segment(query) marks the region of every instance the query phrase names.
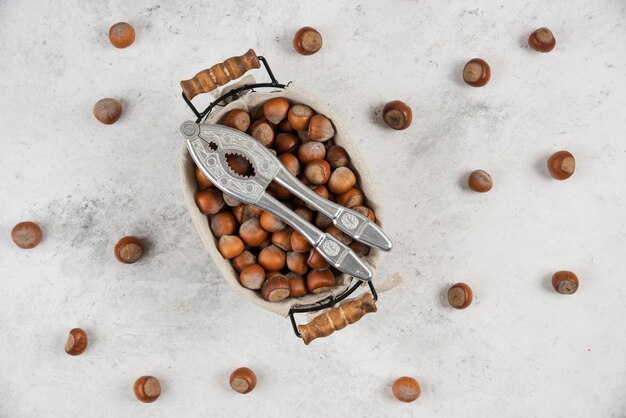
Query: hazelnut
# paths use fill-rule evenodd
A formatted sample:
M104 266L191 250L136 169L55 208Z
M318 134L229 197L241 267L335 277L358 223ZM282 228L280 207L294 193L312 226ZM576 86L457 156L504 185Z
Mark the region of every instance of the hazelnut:
M256 247L262 244L266 240L268 236L268 232L260 226L260 220L257 218L252 218L242 223L239 229L239 235L244 242L249 246Z
M301 207L296 209L293 212L308 222L312 222L314 217L314 212L310 209Z
M308 273L306 281L308 290L316 294L328 290L336 285L336 280L334 274L330 270L326 269L324 270L314 270Z
M245 267L257 263L257 257L249 251L245 250L239 255L232 259L232 263L233 267L237 272L241 272Z
M288 121L292 128L296 131L304 131L308 128L309 122L314 113L313 109L308 106L301 104L296 104L291 107L288 112Z
M336 203L342 206L349 208L356 206L360 206L364 204L364 197L363 192L359 189L355 187L342 194L336 196Z
M262 228L269 232L275 232L285 229L286 225L281 219L274 215L268 212L263 212L259 219L260 224Z
M243 209L242 210L242 215L240 223L244 223L248 220L253 218L257 218L258 219L263 212L263 210L255 206L251 205L244 205Z
M114 99L110 98L105 98L97 101L93 108L93 113L96 118L103 124L110 125L116 122L120 117L122 113L122 106L120 102Z
M244 244L242 240L238 237L233 235L225 235L220 237L218 243L218 249L222 256L226 259L230 259L235 257L241 254L244 250Z
M369 253L371 248L367 245L361 242L354 240L349 246L352 251L357 255L361 257L367 256Z
M308 136L312 141L321 142L325 142L331 138L335 135L335 131L330 120L323 115L318 114L311 117L308 128Z
M412 111L410 107L403 102L398 100L394 100L386 104L383 109L383 118L386 124L393 129L398 130L402 130L406 129L411 125L412 119Z
M297 152L299 161L305 165L315 160L319 160L324 159L326 153L326 149L323 144L318 142L311 141L303 144L299 147Z
M219 212L224 205L224 201L222 196L222 192L214 188L207 188L197 192L195 196L195 201L198 208L202 213L206 215L215 214Z
M528 45L533 49L539 52L547 53L553 50L556 44L555 38L551 31L547 27L543 27L534 31L529 37L528 41Z
M268 100L264 103L263 108L263 113L267 120L273 124L277 124L286 118L288 110L290 106L288 101L283 98L279 97Z
M307 291L305 279L301 275L291 272L286 275L289 281L290 291L290 297L300 297L306 295Z
M319 196L325 199L329 199L329 192L327 188L323 185L318 185L314 187L310 185L311 189L311 190ZM331 173L331 177L332 179L332 175Z
M307 254L300 252L288 252L286 255L286 261L288 269L291 271L298 274L304 274L308 271L307 264Z
M218 213L211 218L210 225L211 229L216 237L220 237L224 235L230 235L234 234L237 230L237 223L233 214L227 211L223 211Z
M394 397L400 401L409 403L414 401L419 398L421 391L420 386L416 380L410 377L403 376L399 378L394 382L392 386L392 390Z
M291 125L288 118L284 118L277 126L278 131L284 133L292 133L296 132Z
M250 125L249 130L249 134L266 147L270 147L274 142L275 138L275 134L273 126L266 120L261 119L255 121Z
M280 133L276 136L275 143L276 150L279 155L281 154L290 153L296 150L299 144L300 146L301 141L299 137L291 133Z
M575 169L575 160L573 155L570 152L562 150L564 151L559 151L550 156L547 163L548 170L552 177L558 180L564 180L570 177L574 173Z
M566 295L572 294L576 292L579 285L579 281L577 277L573 272L569 271L557 271L552 277L552 286L558 293Z
M348 165L349 161L350 161L349 156L345 149L343 147L335 145L331 147L327 150L325 159L328 161L332 169L336 169Z
M300 172L300 163L297 158L292 154L286 153L281 155L280 155L279 159L287 171L291 173L292 175L297 176Z
M352 243L353 240L354 239L342 231L336 226L335 225L331 225L331 226L327 228L325 232L331 235L336 238L342 243L347 246Z
M232 209L233 215L234 215L237 222L242 223L243 218L243 214L244 208L246 205L244 204L240 204Z
M299 232L293 231L291 235L291 246L293 251L300 252L305 252L311 250L312 246L307 239L302 236Z
M212 186L212 182L204 175L200 169L196 166L194 170L194 172L195 178L199 188L202 189L207 188Z
M376 217L375 216L375 212L371 209L365 206L359 205L351 208L351 209L360 214L366 217L371 221L375 221Z
M469 175L468 180L468 184L469 188L477 192L483 193L491 190L493 185L492 176L491 178L490 174L483 170L475 170Z
M280 200L284 200L291 199L293 196L289 190L283 186L282 186L275 182L270 183L270 184L268 189L273 196Z
M85 331L79 328L75 328L70 331L65 346L65 352L70 355L74 356L82 354L85 350L88 343L88 339Z
M242 203L227 193L223 192L222 195L224 201L229 207L233 207L233 208L238 206Z
M356 177L354 173L349 168L345 167L339 167L332 173L329 179L328 185L328 189L333 193L337 194L341 194L346 192L356 185Z
M31 249L37 246L42 241L42 229L34 222L27 221L25 222L20 222L14 226L11 232L11 237L13 241L19 248L26 249Z
M236 129L242 132L247 132L251 122L249 114L245 110L241 109L234 109L229 111L224 120L223 119L223 124L234 129Z
M322 46L323 42L322 36L318 31L311 27L306 26L298 30L295 35L293 41L293 47L299 54L304 55L310 55L314 54L320 50Z
M278 275L282 275L283 274L279 271L273 270L275 271L270 271L266 272L265 277L266 280Z
M457 309L464 309L468 307L472 302L473 298L473 293L471 289L467 284L463 283L457 283L450 288L448 292L448 301L451 306Z
M313 270L321 270L328 269L331 265L315 250L311 250L308 258L307 263Z
M114 248L114 254L117 260L123 263L128 264L132 264L138 261L143 255L143 246L141 242L138 238L131 236L125 236L118 241Z
M282 270L284 268L286 260L286 256L284 251L274 245L269 245L269 246L261 250L258 256L258 263L264 268L268 271L278 270Z
M112 45L118 48L125 48L129 46L134 42L135 38L135 31L132 25L128 23L124 22L119 22L110 27L109 32L109 39Z
M481 87L485 85L489 82L490 78L490 66L483 60L479 58L475 58L467 62L463 70L463 78L466 83L471 86L476 87Z
M271 242L279 248L285 251L291 251L291 235L292 231L286 227L285 229L273 233L271 237Z
M315 160L307 164L304 171L305 176L312 184L316 185L325 184L329 180L331 172L330 165L324 160Z
M324 230L326 229L333 224L332 220L321 212L317 212L315 220L315 224L319 229Z
M231 388L237 392L242 394L246 394L252 391L256 387L257 379L255 373L250 369L246 367L241 367L232 372L229 380Z
M262 287L261 292L264 299L271 302L277 302L289 297L290 293L289 281L284 275L278 274L266 279Z
M160 396L161 392L161 388L160 383L156 377L150 376L142 376L135 381L134 388L134 393L137 399L145 403L149 403L153 402Z
M258 264L252 264L247 266L242 269L239 276L239 280L242 286L249 289L256 290L261 289L262 285L265 280L265 270Z

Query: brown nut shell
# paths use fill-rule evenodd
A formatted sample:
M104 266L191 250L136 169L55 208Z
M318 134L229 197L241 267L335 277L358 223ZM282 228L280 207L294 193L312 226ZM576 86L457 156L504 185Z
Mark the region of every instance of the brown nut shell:
M468 184L469 188L475 191L480 193L484 193L490 191L493 186L493 182L492 178L490 174L484 170L476 170L471 172L468 178Z
M375 221L376 217L375 216L375 212L371 209L365 206L359 205L357 206L353 206L351 209L360 214L366 217L371 221Z
M301 104L298 104L291 106L288 112L288 121L291 127L296 131L304 131L308 128L309 122L314 113L313 109L311 107Z
M276 151L280 155L287 153L291 153L295 151L301 143L301 139L297 136L291 133L280 133L276 135L275 144Z
M331 235L336 238L342 243L347 246L351 244L353 240L353 238L344 232L340 230L337 226L333 225L332 225L326 229L325 232Z
M43 234L42 230L36 223L28 221L17 223L11 230L11 237L16 246L23 249L31 249L37 246L41 242Z
M314 270L320 270L329 269L330 265L320 254L319 252L314 249L310 251L307 261L309 267Z
M467 62L463 70L463 80L469 85L475 87L481 87L485 85L489 82L491 74L490 67L487 62L479 58L475 58Z
M244 287L249 289L256 290L261 289L266 277L266 273L262 266L258 264L252 264L247 266L240 272L239 277L240 284Z
M355 175L352 170L346 167L340 167L333 171L329 179L328 184L328 188L332 193L337 194L341 194L346 192L356 185L357 180Z
M318 185L327 183L330 177L331 171L329 163L326 161L321 159L319 160L315 160L307 164L304 170L304 174L311 184Z
M463 283L457 283L450 287L447 295L449 304L453 307L457 309L464 309L468 307L472 302L473 298L473 293L471 288L467 284Z
M143 254L143 247L142 243L138 238L131 236L125 236L118 241L114 248L114 254L117 260L123 263L128 264L132 264L138 261L142 258Z
M342 194L336 196L336 203L342 206L346 207L351 208L355 206L362 206L364 203L364 197L363 192L359 189L353 186L353 188Z
M268 233L265 229L261 227L260 222L258 218L251 218L242 224L239 229L239 234L240 238L244 241L246 245L253 247L257 247L261 245L268 237Z
M310 141L303 144L299 147L297 152L298 158L301 164L305 165L313 161L317 160L321 160L325 158L326 154L326 149L323 143L312 141Z
M394 100L386 104L383 109L383 119L388 126L395 130L403 130L408 128L412 122L412 111L410 107L403 102L398 100Z
M251 252L246 250L239 255L233 258L232 261L233 268L240 273L246 266L258 263L257 262L257 257Z
M218 213L211 218L210 225L212 231L215 236L219 238L224 235L232 235L236 233L237 229L237 222L232 212L228 211L223 211Z
M252 123L249 128L249 134L266 147L270 147L274 143L275 137L274 127L267 120L261 119L262 120L257 120Z
M327 150L325 158L329 163L332 169L337 169L337 168L345 166L349 164L350 160L349 156L347 152L344 148L340 146L334 145Z
M114 99L110 98L99 99L94 105L93 108L93 113L96 118L103 124L110 125L116 122L120 117L122 113L122 106L120 102Z
M279 159L283 165L292 175L297 176L300 174L300 162L297 157L290 153L286 153L279 156Z
M124 22L119 22L110 27L109 32L109 39L112 45L118 48L125 48L129 46L134 42L135 38L135 31L132 25L128 23Z
M311 250L312 246L307 239L303 237L300 233L296 231L292 231L291 238L291 242L292 250L298 252L305 252Z
M218 213L222 209L224 205L224 201L222 196L222 192L214 188L207 188L196 192L195 201L198 208L203 214L208 215L212 215Z
M229 111L222 123L227 126L238 130L242 132L247 132L249 128L251 121L250 116L245 110L241 109L234 109Z
M267 120L275 125L279 123L286 118L290 105L287 99L281 97L277 97L269 100L264 103L263 108L263 113Z
M291 272L286 275L289 281L290 291L290 297L300 297L306 295L308 292L306 286L306 282L303 276L293 272Z
M274 215L268 212L263 212L259 218L260 226L267 231L271 233L280 231L285 229L286 225L281 219Z
M285 229L273 233L271 237L271 242L279 248L285 251L292 251L291 242L291 235L292 231L286 227Z
M308 136L310 140L318 142L324 142L330 139L335 135L335 131L331 122L325 115L318 114L311 117L308 128Z
M258 256L258 263L267 271L278 271L283 269L285 265L286 261L286 256L284 251L274 245L269 245L261 250Z
M65 352L70 355L74 356L82 354L85 350L88 344L88 340L87 335L84 330L79 328L75 328L70 331L65 346Z
M194 175L199 189L203 189L208 187L212 187L212 182L204 175L200 169L196 166L194 169Z
M579 286L579 281L577 275L570 271L557 271L552 277L552 286L557 292L561 294L568 295L572 294L576 292Z
M539 52L547 53L553 50L556 44L555 38L552 32L547 27L543 27L534 31L529 37L528 41L528 45L533 49Z
M392 386L392 390L394 397L400 401L409 403L414 401L420 397L421 393L421 389L419 383L415 379L410 377L405 376L399 378L394 382Z
M142 376L137 379L134 385L134 393L137 399L145 403L150 403L155 401L160 396L161 392L161 388L160 383L158 379L152 376Z
M268 278L267 278L262 287L261 292L264 299L268 301L273 302L283 300L290 296L290 290L289 281L284 275L278 274Z
M310 55L314 54L320 50L323 44L323 39L320 33L315 29L311 27L306 26L298 30L295 35L292 43L294 48L299 54L304 55Z
M336 285L336 279L333 273L328 269L323 270L314 270L308 273L306 281L309 291L316 294L328 290Z
M231 259L241 254L244 250L244 244L242 240L237 236L231 235L225 235L219 238L218 245L218 249L222 256L226 259Z
M286 261L288 269L293 272L301 275L306 273L308 269L307 264L307 254L302 252L295 252L291 251L286 254Z
M257 382L257 378L254 372L250 369L246 367L241 367L232 372L229 379L229 382L232 389L241 394L246 394L251 392L255 387Z
M548 170L551 176L555 179L559 180L563 180L567 179L572 176L575 170L575 159L573 155L567 151L563 150L555 153L549 157L547 164Z

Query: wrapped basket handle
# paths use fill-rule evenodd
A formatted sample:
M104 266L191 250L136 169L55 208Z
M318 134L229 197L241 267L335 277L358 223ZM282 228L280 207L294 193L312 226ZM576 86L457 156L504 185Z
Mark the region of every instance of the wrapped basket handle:
M306 346L315 339L331 335L335 331L343 329L348 325L356 322L362 318L365 314L378 311L375 302L370 293L364 293L359 298L344 303L316 317L308 324L298 325L298 330Z
M249 70L260 68L260 62L254 50L250 48L244 55L232 57L198 73L192 78L188 80L183 80L180 82L183 92L187 99L191 100L197 95L210 92L218 87L226 84L241 77Z

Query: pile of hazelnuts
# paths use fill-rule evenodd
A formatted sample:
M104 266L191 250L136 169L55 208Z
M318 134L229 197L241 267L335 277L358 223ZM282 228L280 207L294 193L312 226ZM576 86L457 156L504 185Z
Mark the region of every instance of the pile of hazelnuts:
M310 293L319 293L336 286L339 272L322 257L301 234L291 228L277 217L254 206L242 203L212 185L196 166L195 175L198 187L195 200L200 211L209 217L210 228L217 239L218 250L225 259L230 260L242 286L252 290L259 290L265 300L275 302L291 297L300 297ZM242 109L234 109L227 113L220 123L248 134L275 153L285 168L318 195L356 211L374 221L375 213L367 204L367 200L359 185L358 175L345 149L334 143L335 129L330 119L304 104L290 103L286 98L278 97L267 101L252 115ZM369 247L353 239L338 229L328 217L312 209L282 186L272 182L266 191L304 219L337 238L360 256L368 255ZM241 176L254 176L254 168L244 156L228 153L225 158L231 170Z

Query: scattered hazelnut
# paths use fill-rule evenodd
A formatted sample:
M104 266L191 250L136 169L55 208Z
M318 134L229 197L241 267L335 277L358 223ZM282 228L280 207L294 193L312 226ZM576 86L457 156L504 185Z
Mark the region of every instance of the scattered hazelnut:
M554 36L550 30L546 27L542 27L534 31L529 37L528 41L528 45L533 49L540 52L546 53L552 51L556 45L556 41Z
M261 292L264 299L271 302L275 302L280 301L290 296L290 290L289 281L283 274L278 274L266 279L266 280L262 286Z
M328 185L328 189L333 193L337 194L341 194L346 192L356 185L356 177L354 173L349 168L345 167L339 167L332 173L329 179Z
M11 232L11 237L13 241L19 248L26 249L31 249L37 246L42 241L42 229L34 222L27 221L25 222L20 222L14 226Z
M256 387L257 379L255 373L250 369L246 367L241 367L232 372L229 380L231 388L237 392L242 394L246 394L252 391Z
M207 188L196 192L195 201L198 208L203 214L208 215L215 214L219 212L224 205L224 201L222 196L222 192L214 188Z
M318 114L311 117L308 128L308 136L310 140L318 142L324 142L330 139L335 135L335 131L330 120L323 115Z
M421 391L420 386L416 380L410 377L403 376L399 378L394 382L392 386L392 390L394 397L400 401L409 403L414 401L419 398Z
M297 131L305 131L308 127L310 119L314 115L314 111L308 106L301 104L296 104L291 107L288 112L288 121L292 128Z
M330 166L327 161L319 159L321 160L315 160L307 164L305 168L304 173L305 177L309 180L311 184L317 185L324 184L329 180L331 172Z
M314 54L320 50L322 46L323 42L322 36L318 31L313 28L306 26L308 27L303 27L297 31L294 37L293 42L293 47L299 54L304 55L310 55Z
M492 178L489 173L483 170L475 170L469 175L468 182L468 186L474 191L482 193L490 191L492 189L493 183Z
M291 272L286 275L289 281L290 291L290 297L300 297L306 295L307 291L305 279L299 274Z
M450 288L448 292L448 301L451 306L457 309L464 309L468 307L472 302L473 297L473 293L471 289L467 284L463 283L457 283Z
M120 117L122 113L122 106L120 102L114 99L110 98L105 98L97 101L93 108L93 113L96 118L103 124L110 125L116 122Z
M264 268L268 271L278 270L282 270L285 266L286 258L285 252L274 245L269 245L269 246L261 250L258 256L258 263Z
M218 249L222 256L226 259L230 259L235 257L241 254L244 250L244 244L242 240L238 237L233 235L225 235L220 237L218 243Z
M135 38L135 31L133 27L129 24L125 22L120 22L113 25L109 30L109 39L112 45L118 48L125 48L129 46L134 42Z
M330 289L336 285L336 279L332 271L326 269L324 270L314 270L308 273L306 281L308 290L315 294L323 292Z
M402 130L406 129L411 125L412 119L412 109L402 101L396 100L386 104L383 109L383 118L386 124L393 129L398 130Z
M471 86L476 87L481 87L485 85L489 82L490 78L490 66L483 60L479 58L474 58L468 62L465 66L463 70L463 78L465 82Z
M569 271L557 271L552 277L552 286L558 293L566 295L572 294L576 292L579 285L579 281L577 277L573 272Z
M263 108L263 113L267 120L273 124L277 124L286 118L288 110L290 106L288 101L282 97L278 97L269 100L264 103Z
M253 247L257 247L263 243L268 237L268 233L265 229L261 227L260 222L258 218L251 218L242 224L239 229L239 235L244 242L249 246Z
M574 157L570 152L566 151L558 151L549 157L547 164L549 172L554 179L560 180L564 180L570 177L574 173L575 169L575 161Z
M161 387L159 382L157 378L150 376L142 376L135 381L134 388L134 393L137 399L145 403L150 403L155 401L160 396L161 392Z
M258 264L252 264L243 268L239 276L239 280L242 286L246 288L256 290L261 289L262 285L265 280L266 275L263 267Z
M218 238L224 235L233 235L237 230L237 223L234 216L232 212L226 211L221 212L213 216L210 223L211 229L216 237Z
M123 263L128 264L132 264L138 261L143 255L143 246L141 242L138 238L131 236L126 236L121 239L117 243L114 248L114 253L117 260Z
M350 160L348 154L344 148L336 145L331 147L327 150L325 159L328 161L332 169L336 169L348 165Z
M236 129L242 132L247 132L251 122L249 114L245 110L241 109L234 109L229 111L224 120L223 124L234 129Z
M88 339L85 331L79 328L75 328L70 331L65 346L65 352L70 355L74 356L82 354L85 350L88 343Z

